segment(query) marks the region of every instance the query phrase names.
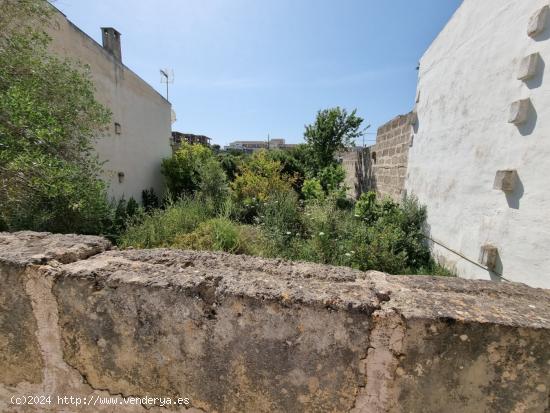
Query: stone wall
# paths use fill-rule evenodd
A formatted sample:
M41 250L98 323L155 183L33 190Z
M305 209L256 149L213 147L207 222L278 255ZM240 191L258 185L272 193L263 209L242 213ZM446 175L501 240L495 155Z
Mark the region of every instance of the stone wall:
M370 158L368 148L357 147L355 148L351 148L344 152L339 152L335 157L341 162L346 174L344 184L348 189L347 192L347 196L351 198L356 199L364 192L368 190L368 184L372 170L370 166Z
M377 132L376 144L369 148L371 160L370 163L371 170L367 186L382 196L388 196L397 201L401 200L404 194L405 182L407 171L408 154L413 128L411 124L414 115L411 113L398 116L392 120L380 127Z
M550 386L550 291L518 284L418 276L391 276L376 272L363 273L351 269L213 253L161 249L109 251L109 242L97 237L24 232L0 235L0 412L71 411L108 412L167 411L159 406L145 411L145 406L59 405L56 396L72 396L88 403L110 397L179 397L188 399L188 406L169 406L168 411L205 412L547 412ZM27 395L53 395L55 402L49 405L14 405L12 401Z

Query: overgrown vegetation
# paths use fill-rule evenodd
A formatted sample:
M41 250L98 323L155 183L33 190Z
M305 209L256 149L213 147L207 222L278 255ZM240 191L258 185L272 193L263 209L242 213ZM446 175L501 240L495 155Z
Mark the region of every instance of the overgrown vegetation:
M398 204L389 199L377 199L374 193L363 194L355 203L346 198L343 184L345 172L335 160L335 152L359 135L362 119L339 108L320 111L314 124L305 128L309 142L290 151L259 151L249 155L232 152L214 152L206 147L183 144L177 153L162 164L173 201L169 201L164 210L158 209L135 216L120 240L120 247L169 247L219 251L348 266L363 270L375 269L392 273L415 273L451 275L432 260L423 235L427 211L412 197Z
M113 209L107 200L105 184L99 179L100 165L92 149L93 139L109 120L110 112L94 99L94 90L87 68L47 53L49 38L42 29L48 24L51 10L46 1L30 0L5 0L0 3L0 130L0 221L7 230L27 229L63 232L96 233L106 232L113 223Z
M427 212L413 197L398 205L389 199L377 199L373 193L363 194L357 203L347 199L344 185L345 171L335 159L335 153L351 145L364 132L361 128L363 119L338 107L319 111L314 122L305 128L304 137L306 143L288 151L260 151L250 155L183 143L178 151L162 163L168 195L161 201L151 188L143 191L141 206L133 198L120 200L114 205L108 203L105 184L99 177L101 166L93 150L93 142L110 119L109 111L95 100L93 85L86 67L47 53L49 38L42 29L48 24L51 10L43 0L0 0L0 181L0 230L28 229L105 235L123 247L169 247L219 251L348 266L363 270L373 269L395 273L426 273L449 275L432 261L422 234Z

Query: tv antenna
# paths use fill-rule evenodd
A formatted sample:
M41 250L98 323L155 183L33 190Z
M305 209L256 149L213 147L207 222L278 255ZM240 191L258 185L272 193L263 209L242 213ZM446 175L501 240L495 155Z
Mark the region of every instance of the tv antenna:
M160 69L161 79L161 83L166 83L166 100L169 100L169 84L173 84L174 82L174 73L172 69L164 68L166 69Z

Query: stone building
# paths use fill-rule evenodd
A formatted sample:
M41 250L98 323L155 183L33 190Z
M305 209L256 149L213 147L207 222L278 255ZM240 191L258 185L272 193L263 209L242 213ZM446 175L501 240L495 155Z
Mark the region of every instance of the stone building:
M100 159L104 162L104 178L109 184L109 195L115 198L126 197L133 197L140 202L142 190L153 187L158 194L163 190L163 178L160 172L160 161L171 154L170 140L171 134L171 104L152 87L122 63L121 34L113 28L102 28L102 46L68 20L65 15L56 9L53 18L53 24L49 32L52 38L51 49L54 53L74 59L89 66L96 90L96 99L112 111L112 125L99 136L95 146Z
M547 0L464 0L461 6L421 59L418 84L416 109L418 121L413 144L409 151L407 191L416 194L428 208L429 234L437 257L464 277L519 281L537 287L550 287L550 188L550 86L548 82L550 55L550 14Z

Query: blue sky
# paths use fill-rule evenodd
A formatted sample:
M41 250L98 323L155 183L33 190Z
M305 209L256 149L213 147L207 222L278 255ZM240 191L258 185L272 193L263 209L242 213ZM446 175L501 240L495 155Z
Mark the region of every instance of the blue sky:
M170 90L170 98L178 120L173 126L174 130L207 135L222 146L235 139L265 139L268 133L273 137L286 138L288 142L301 142L305 124L311 123L319 109L336 106L354 109L372 126L369 132L375 132L377 127L399 114L409 112L414 102L417 77L416 66L421 56L460 4L461 0L162 0L57 0L53 2L73 22L100 43L100 26L112 26L122 33L122 53L124 63L164 95L165 87L160 82L159 68L173 68L175 81ZM371 141L376 137L369 135L366 140Z

